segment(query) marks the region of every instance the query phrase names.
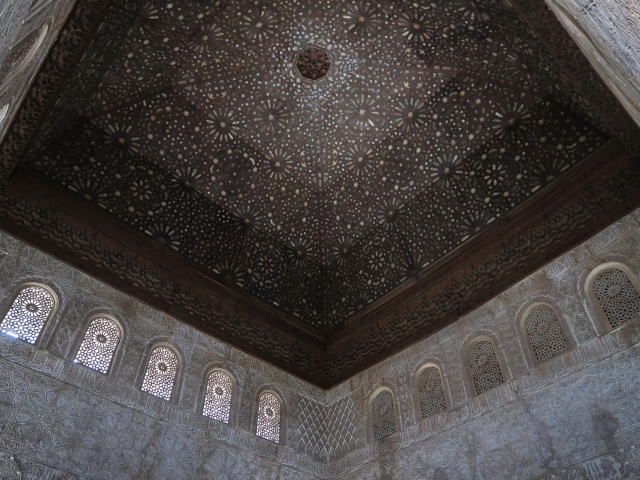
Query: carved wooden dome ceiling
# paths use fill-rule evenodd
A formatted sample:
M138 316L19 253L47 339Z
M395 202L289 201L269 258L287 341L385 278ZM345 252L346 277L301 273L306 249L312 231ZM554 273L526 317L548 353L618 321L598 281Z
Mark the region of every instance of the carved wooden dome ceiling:
M612 191L622 204L634 194L635 173L623 172L629 157L619 142L633 153L638 133L540 0L437 0L432 2L307 0L261 1L111 1L103 8L88 0L76 5L77 32L69 27L55 48L67 48L64 35L86 36L82 61L69 63L62 86L51 96L47 120L24 156L15 181L23 195L29 181L42 182L69 217L52 227L85 232L67 246L58 238L40 246L70 260L69 248L79 251L76 265L208 331L319 384L330 385L445 324L594 231L605 216L628 210L609 200ZM613 158L608 170L595 159L597 150ZM15 221L14 231L34 229L33 222ZM551 205L561 218L540 209ZM79 25L83 14L91 25ZM565 236L554 239L554 227Z

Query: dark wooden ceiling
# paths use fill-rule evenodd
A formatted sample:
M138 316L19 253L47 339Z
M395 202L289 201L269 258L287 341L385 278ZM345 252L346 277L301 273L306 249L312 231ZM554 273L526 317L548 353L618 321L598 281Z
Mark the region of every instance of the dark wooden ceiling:
M3 185L1 227L93 275L195 326L323 387L329 387L448 324L638 205L638 131L540 0L488 1L480 5L467 0L413 3L320 1L246 2L79 0L0 149Z

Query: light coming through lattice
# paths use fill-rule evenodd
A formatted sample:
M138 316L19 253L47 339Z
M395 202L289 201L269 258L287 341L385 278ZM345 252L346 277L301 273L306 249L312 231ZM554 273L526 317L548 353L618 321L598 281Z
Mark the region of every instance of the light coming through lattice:
M477 395L504 383L504 378L502 374L496 354L492 344L487 340L479 340L474 343L469 352L469 367Z
M394 434L396 430L395 413L392 393L388 391L381 391L375 398L372 403L373 426L374 432L374 438L377 440L388 436Z
M260 437L279 443L280 439L281 407L280 401L276 395L266 392L260 396L258 404L258 415L256 433Z
M108 318L101 317L92 320L83 339L75 359L75 361L87 367L103 373L107 373L120 339L120 329L114 321Z
M50 293L44 288L35 286L29 286L24 288L20 291L0 325L0 330L5 333L13 337L19 338L33 344L37 339L54 306L54 299Z
M142 386L142 390L156 396L166 400L170 400L178 369L178 359L175 353L170 349L166 347L158 347L152 350Z
M229 422L231 403L233 390L233 386L230 376L220 371L215 371L208 376L206 391L203 410L203 415L225 423Z
M624 272L618 269L604 270L593 283L593 292L606 316L611 328L616 328L621 326L632 320L636 320L640 318L640 294L635 288L633 284Z

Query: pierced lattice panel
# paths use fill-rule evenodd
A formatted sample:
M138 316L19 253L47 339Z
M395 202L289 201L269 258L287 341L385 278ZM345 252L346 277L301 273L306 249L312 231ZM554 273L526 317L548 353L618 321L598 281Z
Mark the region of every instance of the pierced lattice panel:
M75 361L89 368L99 371L103 373L107 373L119 342L120 340L120 330L113 320L101 317L93 320L90 324L85 335L75 358Z
M477 395L505 383L493 345L488 340L479 340L474 343L469 352L469 366L474 385Z
M557 317L551 308L545 306L541 306L534 309L528 314L525 320L525 329L537 360L539 362L543 362L565 351L569 348L568 342Z
M52 296L46 289L35 286L29 286L20 291L0 325L0 330L9 335L26 341L32 344L36 341L45 323L52 311L54 306L54 300Z
M443 384L440 372L436 367L428 367L421 372L418 382L418 388L423 419L429 416L444 410L447 408Z
M640 318L640 294L635 288L631 281L624 272L618 269L610 269L601 273L593 283L593 292L596 299L599 303L606 316L609 323L612 328L617 328L633 320Z
M375 398L372 403L372 409L374 438L377 440L393 434L396 432L396 425L393 396L391 392L387 391L381 391Z
M259 399L258 410L258 415L256 433L260 437L279 443L280 439L281 411L281 407L280 400L273 394L266 392L261 395Z
M229 422L230 413L233 388L232 380L228 375L220 371L215 371L209 375L203 409L203 415L225 423Z
M166 347L157 347L152 351L142 386L142 390L155 396L162 398L167 401L170 400L178 369L178 359L175 353L170 349Z

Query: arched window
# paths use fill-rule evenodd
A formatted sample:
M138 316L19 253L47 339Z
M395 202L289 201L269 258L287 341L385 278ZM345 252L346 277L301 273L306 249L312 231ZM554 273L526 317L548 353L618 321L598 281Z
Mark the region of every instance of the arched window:
M595 298L603 312L611 328L617 328L627 323L632 320L640 318L640 294L627 274L622 269L616 268L610 268L603 271L597 275L591 286L592 291Z
M418 390L422 415L424 419L447 408L443 383L439 369L434 366L429 366L422 370L418 378Z
M107 374L121 337L121 331L119 325L112 319L105 317L99 317L92 320L89 325L85 334L74 361L87 367Z
M56 304L55 296L46 288L34 285L30 285L22 288L18 293L9 310L0 324L0 330L7 335L24 340L32 344L35 343L46 322L50 316Z
M173 388L176 378L179 364L178 357L172 349L164 346L158 346L151 353L142 386L142 390L153 395L170 401Z
M537 361L541 363L563 352L569 348L569 344L557 317L554 311L549 307L545 305L541 305L532 309L527 315L524 322L524 327Z
M394 401L392 392L388 390L382 390L376 395L371 403L373 430L373 436L375 440L383 438L393 434L396 432L396 423Z
M489 340L481 339L474 342L469 350L468 363L470 373L476 393L479 394L496 387L504 383L504 378L500 368L496 353L492 344Z
M231 377L227 374L217 369L208 376L203 409L203 415L225 423L229 423L231 405L233 390L233 383Z
M274 394L270 392L265 392L260 395L258 402L258 412L257 419L256 434L261 437L272 441L278 443L280 442L280 433L282 413L282 407L280 399Z

